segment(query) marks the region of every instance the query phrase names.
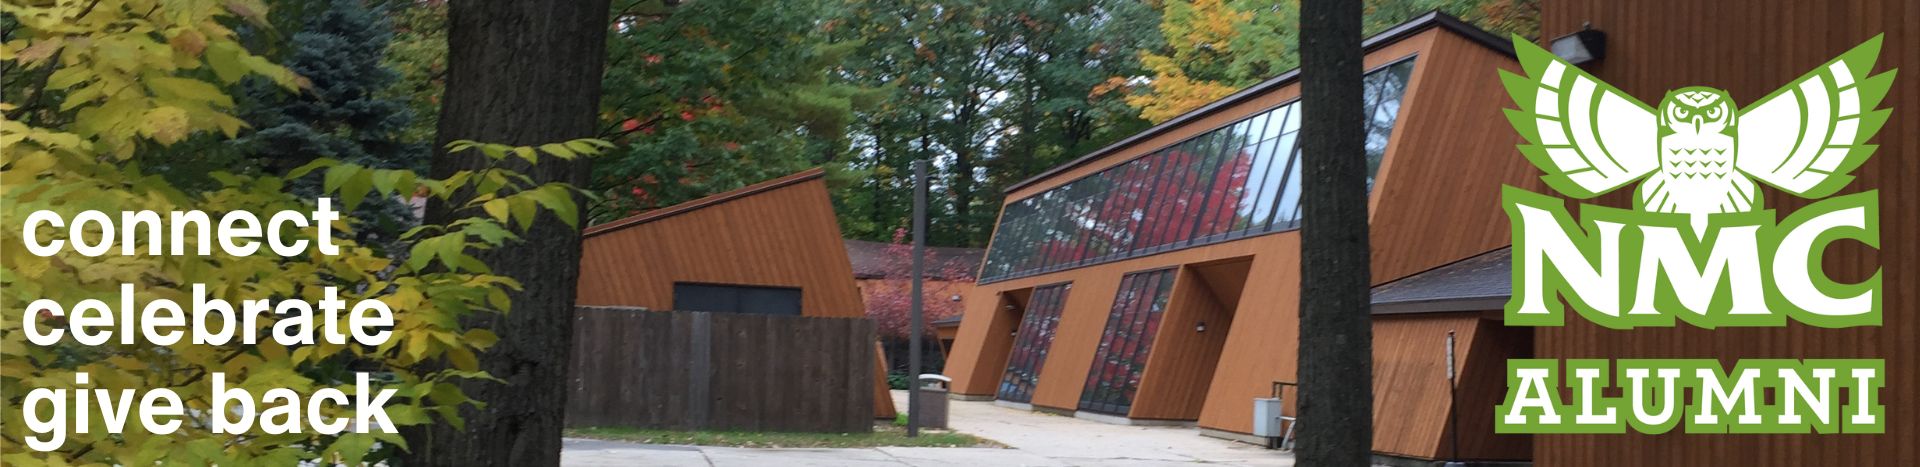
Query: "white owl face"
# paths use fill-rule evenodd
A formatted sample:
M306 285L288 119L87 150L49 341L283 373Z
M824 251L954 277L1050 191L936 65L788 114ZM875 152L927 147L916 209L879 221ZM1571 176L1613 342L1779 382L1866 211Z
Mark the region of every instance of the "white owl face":
M1736 125L1736 110L1731 98L1725 91L1706 87L1695 86L1678 89L1667 94L1660 107L1661 124L1674 133L1697 134L1724 133Z

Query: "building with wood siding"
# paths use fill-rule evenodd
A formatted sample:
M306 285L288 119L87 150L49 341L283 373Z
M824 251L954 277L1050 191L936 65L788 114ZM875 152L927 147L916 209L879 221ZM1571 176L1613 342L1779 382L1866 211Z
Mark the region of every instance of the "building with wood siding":
M1297 131L1301 118L1297 73L1291 71L1010 187L982 272L969 302L948 369L959 394L1110 421L1195 423L1209 435L1247 439L1254 428L1253 399L1271 396L1277 382L1294 382L1299 328L1299 179ZM1494 70L1516 68L1509 42L1445 15L1428 14L1364 41L1374 284L1383 285L1501 249L1509 244L1509 227L1499 201L1501 184L1541 188L1536 172L1513 148L1521 140L1501 115L1507 99ZM1499 307L1447 300L1415 282L1400 296L1451 304L1375 315L1375 451L1383 455L1425 459L1452 457L1448 415L1461 412L1460 458L1510 460L1530 457L1528 437L1493 435L1489 414L1505 390L1504 361L1527 353L1528 331L1500 326ZM1457 338L1456 362L1463 368L1459 408L1449 401L1444 344L1449 331ZM1283 390L1289 415L1298 394Z
M646 309L780 314L819 317L864 317L864 309L821 169L812 169L795 174L586 228L576 303L581 306L641 307ZM894 412L876 342L874 400L876 417L893 418Z
M1874 72L1900 70L1891 90L1879 106L1893 111L1871 143L1880 149L1850 174L1858 177L1836 195L1879 190L1881 240L1876 250L1854 242L1837 242L1825 251L1824 269L1836 282L1851 283L1881 272L1882 326L1829 329L1794 323L1784 327L1702 329L1688 325L1621 332L1571 318L1564 327L1538 327L1533 343L1540 358L1718 358L1726 365L1737 359L1778 358L1884 358L1886 371L1878 400L1884 405L1884 435L1557 435L1536 437L1535 462L1555 466L1681 465L1795 466L1799 465L1912 466L1920 459L1920 348L1920 132L1920 36L1920 2L1909 0L1548 0L1541 5L1543 38L1559 37L1589 27L1606 33L1606 56L1581 67L1618 89L1648 102L1677 87L1704 85L1726 90L1741 106L1750 104L1876 35L1885 34ZM1783 217L1811 202L1767 187L1763 204ZM1627 208L1632 202L1624 191L1600 197L1600 204Z

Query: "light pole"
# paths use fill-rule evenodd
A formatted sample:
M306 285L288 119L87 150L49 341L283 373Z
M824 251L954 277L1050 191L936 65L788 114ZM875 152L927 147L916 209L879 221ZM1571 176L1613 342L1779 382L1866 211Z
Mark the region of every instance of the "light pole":
M919 433L920 404L919 397L920 384L918 380L922 362L923 302L923 290L925 247L927 180L927 160L914 160L914 203L912 225L912 242L911 303L909 364L908 387L909 385L907 432L908 437L917 437Z

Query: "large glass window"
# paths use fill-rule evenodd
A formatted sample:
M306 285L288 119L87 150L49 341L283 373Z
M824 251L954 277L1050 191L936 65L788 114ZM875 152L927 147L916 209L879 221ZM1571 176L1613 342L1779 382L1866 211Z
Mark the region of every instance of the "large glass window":
M1145 368L1174 279L1174 270L1170 268L1129 274L1123 277L1082 393L1079 409L1125 416L1127 414Z
M982 283L1159 252L1175 248L1298 228L1302 158L1297 135L1302 119L1302 107L1295 101L1178 143L1161 150L1007 205L991 244ZM1364 81L1367 181L1370 190L1383 158L1412 69L1413 60L1404 60L1367 74Z
M1033 390L1055 335L1065 301L1072 284L1058 284L1036 288L1028 300L1026 311L1018 328L1001 385L997 393L998 399L1020 402L1030 402Z

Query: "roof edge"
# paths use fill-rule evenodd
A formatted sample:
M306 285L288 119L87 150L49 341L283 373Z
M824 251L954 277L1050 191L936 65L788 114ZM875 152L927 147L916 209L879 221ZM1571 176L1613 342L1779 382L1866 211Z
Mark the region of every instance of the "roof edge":
M1481 297L1467 297L1399 302L1375 303L1370 305L1370 314L1377 315L1489 311L1502 311L1510 298L1503 296L1483 296Z
M825 174L824 168L816 167L792 174L670 206L649 211L636 215L587 227L582 233L582 237L589 237L694 211L746 197L808 181L823 178Z
M1124 148L1169 131L1185 124L1298 80L1299 69L1295 68L1267 80L1242 89L1230 95L1180 115L1066 163L1010 185L1003 190L1003 194L1010 194L1079 167ZM1475 43L1510 57L1515 55L1512 44L1485 30L1438 10L1433 10L1362 40L1363 55L1411 37L1434 27L1439 27L1453 32Z

